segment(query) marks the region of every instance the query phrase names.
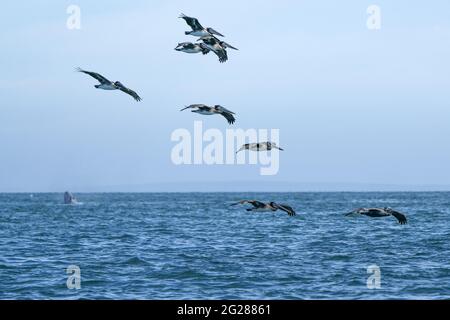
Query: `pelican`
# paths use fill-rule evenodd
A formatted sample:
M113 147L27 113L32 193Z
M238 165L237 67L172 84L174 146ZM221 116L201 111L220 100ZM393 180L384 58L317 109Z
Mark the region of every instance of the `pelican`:
M223 41L222 41L215 37L211 35L206 35L208 36L203 36L198 39L203 42L209 50L213 51L219 58L219 62L223 63L227 61L228 59L228 55L226 49L230 48L234 50L238 50L238 49Z
M212 106L212 107L202 104L193 104L191 105L186 107L180 110L181 111L188 109L192 109L191 112L198 113L204 115L212 115L219 114L226 118L229 124L233 124L235 121L235 117L233 116L235 113L219 105Z
M141 99L138 94L134 91L126 87L121 83L118 81L112 82L98 73L87 71L77 67L77 71L80 72L84 73L89 75L100 82L100 85L95 85L95 88L99 89L108 90L119 90L131 96L137 101L141 101Z
M196 53L200 53L200 52L204 55L209 54L210 50L204 43L200 43L182 42L184 43L179 43L175 49L177 51L193 54Z
M259 151L270 151L273 149L277 149L283 151L285 150L277 146L278 145L274 142L263 142L261 143L253 143L245 144L235 153L237 153L244 150Z
M212 28L204 28L199 22L197 18L189 17L182 13L179 17L185 20L187 24L191 27L192 31L186 31L185 34L194 36L199 37L210 35L217 35L223 37L225 36L223 35Z
M364 215L370 217L380 217L393 216L397 219L400 224L405 224L407 223L407 219L405 215L401 213L390 208L360 208L346 214L345 216L358 215Z
M245 209L248 211L261 212L274 212L278 210L281 210L285 212L290 216L294 216L297 214L296 213L293 208L287 205L283 204L278 204L274 202L266 203L254 200L243 200L236 203L230 205L232 206L239 205L250 204L254 207Z

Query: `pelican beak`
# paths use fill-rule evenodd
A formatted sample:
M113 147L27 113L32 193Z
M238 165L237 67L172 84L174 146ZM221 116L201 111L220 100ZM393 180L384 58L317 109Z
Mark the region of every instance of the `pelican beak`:
M183 108L179 111L183 111L189 108L189 106L185 106L185 108Z
M284 151L284 149L280 147L277 147L277 149L281 150L279 151Z

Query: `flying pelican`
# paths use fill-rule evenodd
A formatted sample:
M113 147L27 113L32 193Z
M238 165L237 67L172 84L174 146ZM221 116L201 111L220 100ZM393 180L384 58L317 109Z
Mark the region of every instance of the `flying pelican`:
M181 111L188 109L194 109L190 112L198 113L204 115L212 115L219 114L226 118L229 124L233 124L235 121L235 117L233 116L235 113L219 105L212 106L212 107L202 104L193 104L191 105L186 107L180 110Z
M222 41L215 37L211 35L207 35L207 36L200 37L199 41L203 41L203 42L209 50L213 51L219 58L219 62L223 63L227 61L228 59L228 55L226 49L230 48L234 50L238 50L238 49L223 41Z
M177 51L193 54L196 53L200 53L200 52L204 55L209 54L210 50L204 43L200 43L182 42L184 43L179 43L175 49Z
M261 143L253 143L245 144L235 153L237 153L244 150L259 151L270 151L273 149L277 149L283 151L285 150L277 146L277 144L273 142L263 142Z
M393 216L397 219L400 224L405 224L407 223L407 219L405 215L401 213L390 208L360 208L346 214L345 216L358 215L364 215L370 217L380 217Z
M287 205L283 204L278 204L274 202L266 203L254 200L243 200L238 202L231 205L232 206L237 205L250 204L254 207L245 209L248 211L261 212L274 212L278 210L281 210L285 212L290 216L294 216L297 214L296 213L293 208Z
M94 78L100 82L100 85L95 85L95 88L99 89L108 90L120 90L125 93L126 93L131 96L137 101L141 101L141 99L138 94L134 91L126 87L121 83L118 81L112 82L106 78L99 74L94 72L86 71L80 68L77 68L77 71L80 72L87 74Z
M182 13L179 17L185 20L187 24L191 27L192 31L186 31L185 33L186 35L190 35L198 37L200 37L208 35L215 35L213 34L223 37L225 36L223 35L212 28L204 28L199 22L197 18L189 17Z

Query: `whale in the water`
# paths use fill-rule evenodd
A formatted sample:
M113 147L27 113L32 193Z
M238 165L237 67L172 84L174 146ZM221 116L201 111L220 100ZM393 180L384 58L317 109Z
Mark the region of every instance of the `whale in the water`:
M77 202L76 198L69 192L67 190L64 194L64 204L73 204L77 203Z

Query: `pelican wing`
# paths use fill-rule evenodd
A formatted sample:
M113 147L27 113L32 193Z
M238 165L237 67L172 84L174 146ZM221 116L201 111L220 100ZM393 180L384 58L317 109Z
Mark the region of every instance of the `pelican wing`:
M187 109L194 109L199 108L197 109L202 109L209 108L206 105L202 104L194 104L187 106L179 111L183 111Z
M227 112L225 113L235 114L235 113L220 105L218 105L216 106L217 110L219 110L221 112Z
M139 95L134 91L126 87L119 82L116 82L115 84L118 89L127 94L133 97L137 102L141 101L141 99Z
M289 216L295 216L296 214L295 210L291 207L287 205L283 204L275 204L275 206L276 208L285 212L288 213Z
M360 213L356 212L358 211L356 210L349 212L344 215L346 216L350 216L355 215Z
M199 22L197 18L189 17L184 14L181 14L180 17L181 18L185 20L187 24L191 27L193 31L203 30L204 29L202 25Z
M226 112L221 112L220 114L224 117L225 117L229 124L233 124L236 120L234 116L233 115L233 114Z
M219 36L224 37L224 35L217 31L212 28L207 28L207 30L210 34L214 35L218 35Z
M208 35L210 36L204 36L198 39L198 41L202 41L209 46L213 47L214 46L218 44L220 47L220 40L216 37L212 35Z
M77 68L77 71L80 72L87 74L99 81L102 84L111 84L111 81L104 77L98 73L87 71L80 68Z
M218 56L220 64L221 63L223 63L227 61L228 60L228 56L226 51L225 49L221 49L219 50L215 50L214 53Z
M263 203L259 201L253 200L243 200L236 203L232 204L232 206L236 205L251 204L253 207L258 208L264 208L266 205Z
M190 108L194 108L191 106L186 106L186 107L181 109L180 111L183 111Z
M201 43L199 45L202 50L202 54L204 55L208 54L211 50L205 45L207 44Z
M232 46L229 44L225 42L221 42L221 46L225 48L230 48L234 50L239 50L239 49L233 46Z
M399 212L394 210L390 210L389 213L397 219L400 224L407 224L407 219L405 215Z

